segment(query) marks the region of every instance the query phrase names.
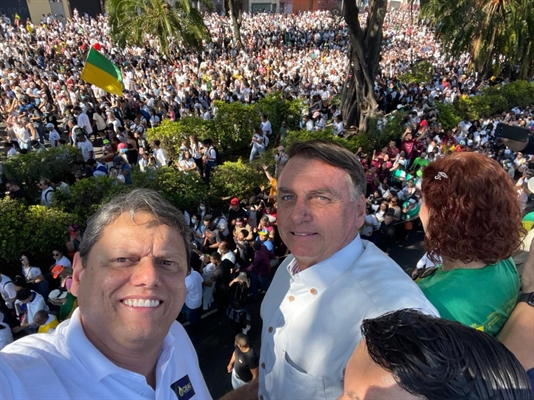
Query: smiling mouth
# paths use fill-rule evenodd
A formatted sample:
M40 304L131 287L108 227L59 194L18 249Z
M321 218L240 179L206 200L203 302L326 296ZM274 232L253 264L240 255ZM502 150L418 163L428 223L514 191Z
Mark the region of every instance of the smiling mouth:
M158 307L162 302L158 300L144 299L127 299L120 301L124 304L131 307L137 307L154 308Z
M310 233L296 232L292 232L290 233L294 236L301 237L307 237L316 235L316 233Z

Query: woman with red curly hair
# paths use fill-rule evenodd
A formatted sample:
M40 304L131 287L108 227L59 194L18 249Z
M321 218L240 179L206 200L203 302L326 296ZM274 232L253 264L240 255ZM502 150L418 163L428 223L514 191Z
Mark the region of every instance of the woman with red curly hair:
M440 256L443 260L434 273L418 282L419 286L443 318L457 321L495 336L499 332L515 305L519 289L519 277L511 255L520 245L521 225L521 208L512 181L498 163L481 154L463 152L449 155L430 164L424 169L422 186L423 200L420 215L425 231L425 247L432 260Z

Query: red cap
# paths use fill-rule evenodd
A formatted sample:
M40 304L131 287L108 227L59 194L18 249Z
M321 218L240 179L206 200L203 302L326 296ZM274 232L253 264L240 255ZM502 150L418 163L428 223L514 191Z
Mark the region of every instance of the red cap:
M230 204L233 205L238 205L239 203L239 199L236 197L235 197L231 199Z
M55 279L62 273L64 269L64 267L60 265L56 265L52 268L51 272L54 279Z

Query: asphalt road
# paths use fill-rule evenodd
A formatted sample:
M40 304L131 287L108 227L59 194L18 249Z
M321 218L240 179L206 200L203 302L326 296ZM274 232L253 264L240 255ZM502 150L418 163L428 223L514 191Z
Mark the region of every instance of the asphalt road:
M190 335L198 354L200 366L213 399L218 399L232 389L230 374L227 373L226 368L232 354L234 337L231 323L225 315L211 314L202 319L199 333ZM423 233L414 233L406 239L405 246L401 248L395 247L391 253L391 257L409 274L424 252L422 243ZM261 332L262 322L259 314L260 306L259 302L252 305L252 328L248 333L253 348L259 353L261 341Z

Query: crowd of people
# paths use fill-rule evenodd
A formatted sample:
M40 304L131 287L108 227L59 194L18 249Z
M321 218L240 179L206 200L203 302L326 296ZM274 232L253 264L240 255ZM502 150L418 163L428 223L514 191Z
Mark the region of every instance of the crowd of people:
M263 166L271 188L268 193L258 189L244 198L232 197L226 210L212 210L206 202L176 218L157 195L136 190L118 200L126 205L111 203L84 227L69 227L70 240L52 252L54 262L49 268L33 265L31 255L21 253L21 274L0 280L5 320L0 325L0 347L24 335L6 354L17 353L41 340L59 345L69 329L87 339L106 360L146 377L145 390L157 390L162 378L109 353L109 344L128 349L109 320L120 311L104 308L100 316L93 297L113 287L96 289L98 268L85 266L89 259L102 268L92 252L95 245L108 252L102 236L112 224L134 243L141 228L154 229L154 237L142 237L139 248L155 241L164 249L167 236L184 243L177 254L153 253L116 254L110 264L118 281L127 262L139 268L141 258L153 258L162 272L130 272L149 292L119 298L124 307L150 309L180 299L161 316L148 316L127 334L137 341L138 328L153 332L162 340L170 329L187 349L189 383L177 378L166 386L193 384L199 398L209 398L192 346L172 322L179 312L191 335L199 331L201 312L215 308L226 315L229 334L237 346L228 365L234 389L253 391L260 398L335 398L344 393L354 399L352 359L368 354L377 368L396 377L395 361L380 353L371 321L398 320L407 326L421 320L436 329L451 330L503 355L499 365L491 355L480 376L492 375L487 369L497 366L514 376L507 382L478 381L477 389L454 383L455 379L477 380L477 376L464 376L480 353L466 354L467 369L454 372L454 378L440 384L459 396L474 390L522 390L526 399L529 386L515 357L494 339L506 333L502 341L516 356L517 314L525 303L516 305L521 281L512 257L521 244L521 220L530 200L529 178L534 177L534 159L528 149L510 149L497 135L500 123L534 129L534 106L475 121L464 119L453 129L444 129L437 121L436 102L452 103L462 96L476 96L485 86L496 83L469 73L467 56L454 60L445 55L428 25L412 19L409 12L387 12L381 66L375 89L382 120L397 109L408 112L403 136L371 154L349 151L321 142L295 144L287 154L281 145L275 156L275 171ZM272 91L282 91L287 98L303 98L310 104L299 123L303 130L321 130L332 124L336 136L344 135L343 117L331 99L342 91L346 73L348 37L343 19L325 11L296 15L270 14L246 15L243 20L241 49L232 40L230 19L212 13L204 18L213 38L199 54L174 46L172 61L159 55L156 41L148 37L146 47L118 49L109 40L106 19L75 16L66 22L47 15L38 23L15 24L5 18L0 22L0 35L7 44L0 49L1 115L6 127L5 157L60 146L77 146L83 157L79 179L110 175L120 184L132 184L132 166L144 171L171 166L185 173L199 173L207 183L218 162L217 144L192 132L184 141L178 159L171 161L158 139L148 143L145 132L163 121L191 117L210 119L217 115L213 100L253 103ZM126 90L120 99L79 79L86 52L95 45L121 67ZM411 278L387 255L421 228L425 233L426 254ZM285 136L286 126L274 133L268 115L261 115L261 123L251 135L251 161ZM246 335L252 327L250 304L262 299L262 346L259 360ZM427 61L434 67L433 81L407 85L398 78L416 61ZM5 357L10 367L0 377L9 380L6 397L30 393L18 371L17 359ZM407 392L436 399L421 386L411 387L404 374L383 388L385 397ZM69 188L60 178L40 179L41 204L51 206L51 192ZM179 268L184 283L155 295L160 280ZM66 384L60 376L53 382L65 393L82 393L83 381ZM5 181L10 198L25 197L21 181ZM534 258L526 266L523 293L531 293ZM459 324L444 324L437 316L483 331L494 338L463 330ZM162 224L155 209L139 203L140 198L165 210ZM57 330L52 339L38 339L33 333ZM125 218L130 210L141 210L141 220ZM433 317L396 310L416 308ZM520 359L526 369L532 369L531 358ZM92 392L103 397L113 385ZM63 347L53 356L56 361L65 356ZM111 336L101 344L98 334ZM109 236L110 243L119 243L119 237ZM123 317L125 326L138 324ZM103 147L98 157L93 144ZM247 384L259 381L259 390ZM50 363L52 371L63 364ZM523 332L531 340L531 329Z

